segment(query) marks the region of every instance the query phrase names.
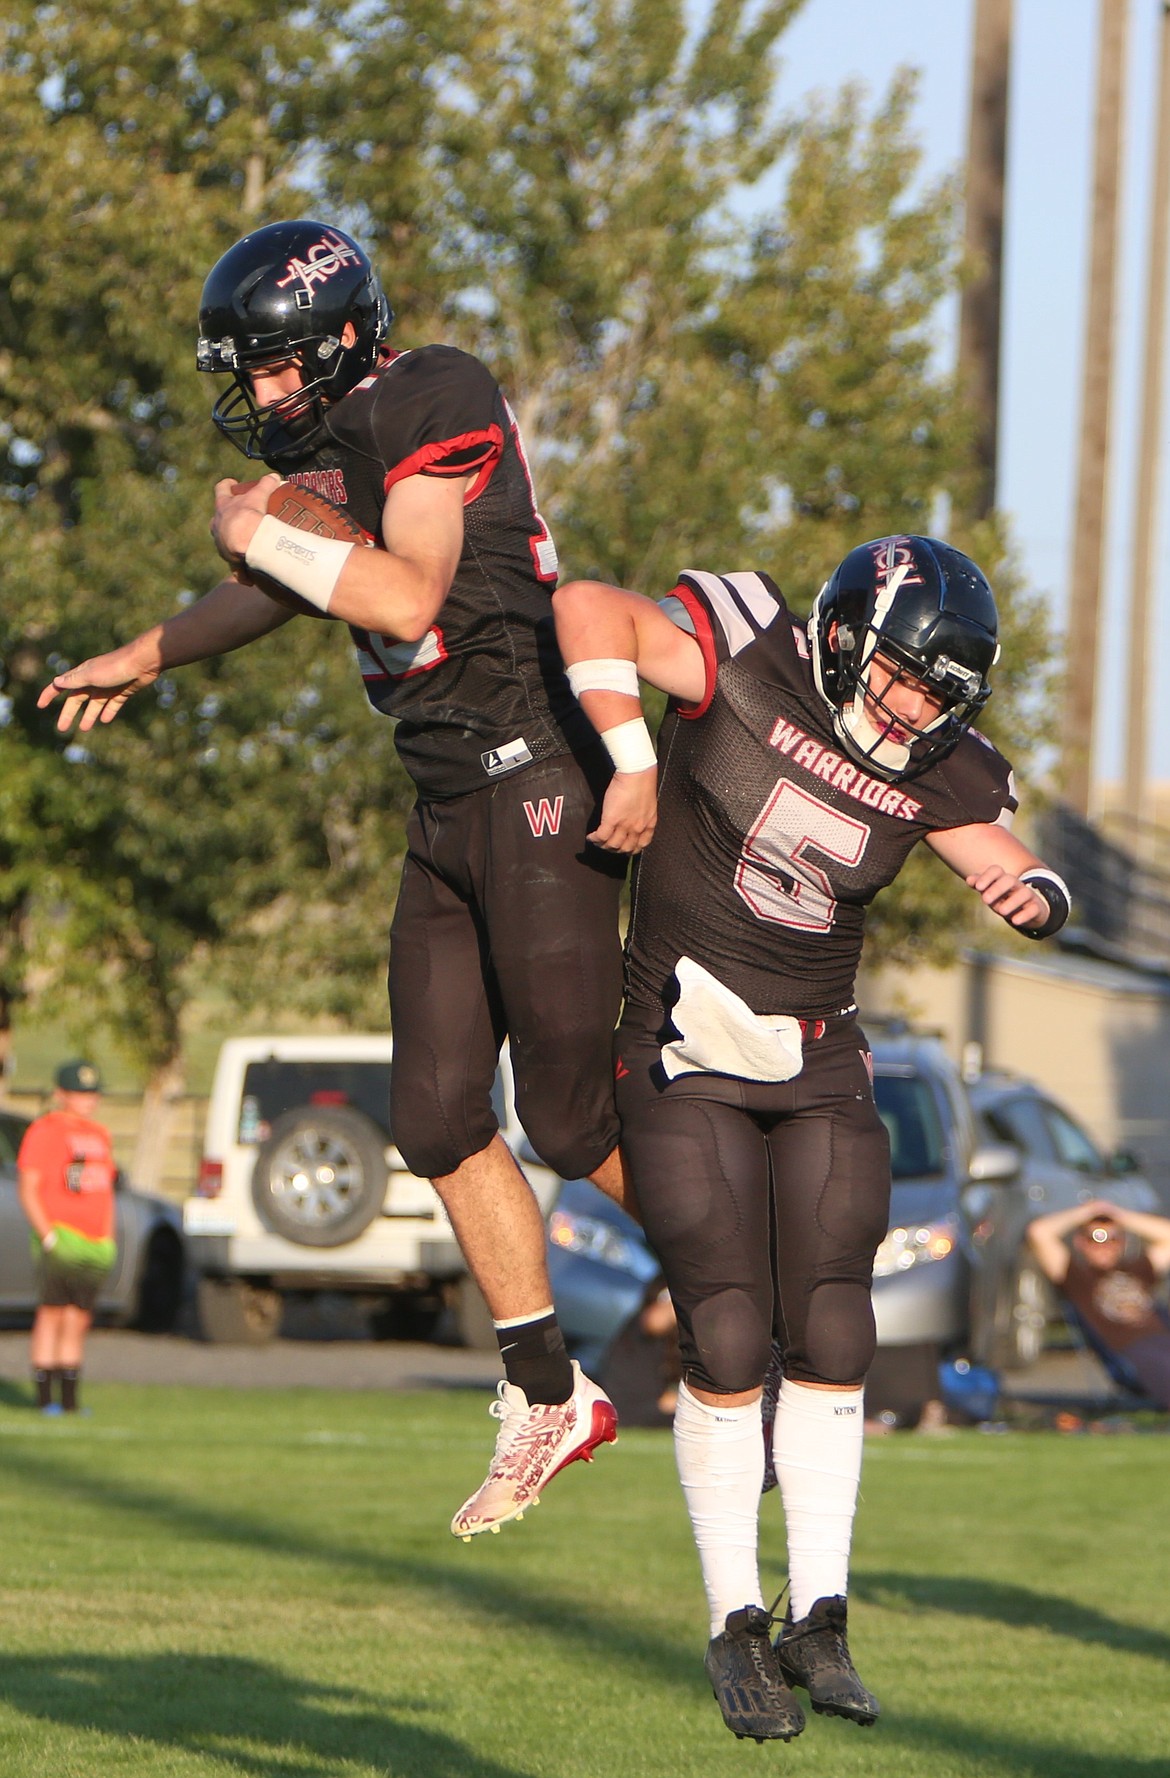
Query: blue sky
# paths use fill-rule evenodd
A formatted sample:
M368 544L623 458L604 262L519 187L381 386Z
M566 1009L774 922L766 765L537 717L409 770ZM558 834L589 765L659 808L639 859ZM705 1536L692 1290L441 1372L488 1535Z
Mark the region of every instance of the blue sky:
M1006 253L1005 334L1001 397L1000 505L1008 514L1028 579L1050 599L1055 624L1063 628L1069 565L1083 335L1098 0L1015 0ZM966 140L972 0L809 0L781 41L780 100L786 108L813 90L831 91L854 78L879 95L901 65L921 71L915 122L929 176L961 166ZM1133 466L1135 452L1158 18L1162 0L1131 0L1124 176L1125 203L1114 414L1114 481L1110 497L1101 702L1095 752L1098 772L1108 778L1120 774L1124 661L1121 636L1128 590ZM1155 715L1152 762L1156 776L1170 776L1170 714ZM953 353L954 315L939 320L942 351ZM1170 531L1166 531L1155 559L1170 554ZM1158 636L1165 631L1164 610L1158 609ZM1164 512L1168 478L1163 473L1161 507Z

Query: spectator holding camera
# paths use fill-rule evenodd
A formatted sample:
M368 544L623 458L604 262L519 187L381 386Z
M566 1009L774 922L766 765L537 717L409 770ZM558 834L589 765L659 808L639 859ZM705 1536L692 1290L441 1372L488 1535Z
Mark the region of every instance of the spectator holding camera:
M1088 1334L1123 1363L1151 1400L1170 1410L1170 1315L1156 1293L1159 1282L1170 1273L1170 1218L1124 1209L1104 1199L1095 1200L1037 1218L1030 1224L1026 1239L1039 1266L1072 1307Z
M37 1267L39 1303L32 1332L30 1357L39 1410L56 1414L76 1411L84 1345L99 1292L116 1259L114 1182L117 1174L108 1130L94 1119L102 1084L97 1068L81 1059L61 1065L55 1076L55 1107L29 1124L17 1156L20 1202L31 1228L31 1240ZM54 1378L59 1385L60 1399L54 1399Z

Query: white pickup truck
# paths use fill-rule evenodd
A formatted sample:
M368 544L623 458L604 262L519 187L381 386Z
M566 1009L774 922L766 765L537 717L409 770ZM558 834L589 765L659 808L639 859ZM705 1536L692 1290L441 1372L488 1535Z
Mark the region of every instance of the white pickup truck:
M182 1206L189 1261L196 1272L199 1314L205 1336L214 1341L261 1344L279 1327L284 1296L328 1290L360 1293L391 1327L422 1334L447 1305L468 1344L482 1343L484 1312L442 1207L430 1183L409 1173L392 1139L389 1123L389 1075L393 1040L387 1035L245 1037L225 1041L217 1060L196 1194ZM516 1116L506 1050L493 1094L502 1131L548 1215L561 1180L534 1156Z

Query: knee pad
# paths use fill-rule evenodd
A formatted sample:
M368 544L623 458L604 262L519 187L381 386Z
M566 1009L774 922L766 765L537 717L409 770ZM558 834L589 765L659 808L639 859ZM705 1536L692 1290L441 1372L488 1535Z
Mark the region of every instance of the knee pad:
M811 1294L803 1333L785 1356L784 1373L797 1382L846 1385L864 1378L872 1363L877 1340L870 1291L857 1283L834 1282L818 1285Z
M689 1318L694 1349L698 1356L698 1364L688 1364L688 1373L695 1381L717 1393L740 1393L761 1385L769 1361L771 1342L770 1313L746 1291L729 1288L691 1308Z
M416 1081L396 1092L391 1078L391 1133L407 1168L419 1178L432 1179L452 1174L463 1162L486 1147L500 1128L489 1098L479 1105L464 1100L455 1107L446 1106L437 1087L430 1093L419 1093Z

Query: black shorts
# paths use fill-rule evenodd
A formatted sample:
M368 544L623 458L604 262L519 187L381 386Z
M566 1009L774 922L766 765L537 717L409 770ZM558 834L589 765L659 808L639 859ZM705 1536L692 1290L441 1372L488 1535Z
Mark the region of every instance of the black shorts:
M391 936L389 983L393 1037L391 1128L409 1168L422 1177L442 1177L487 1146L499 1126L491 1093L502 1041L509 1037L518 1113L534 1149L548 1165L569 1178L593 1171L617 1145L618 1127L613 1100L611 1046L622 993L618 905L627 862L586 843L585 834L595 825L609 769L599 761L595 773L571 755L561 755L460 798L418 802L407 824L408 848Z
M42 1249L36 1261L38 1300L41 1306L53 1308L73 1307L90 1313L94 1311L100 1292L112 1268L83 1263Z
M849 1384L863 1377L872 1360L875 1341L871 1294L873 1258L888 1226L890 1186L889 1140L874 1103L868 1044L854 1017L830 1018L821 1039L805 1038L803 1071L788 1083L758 1083L723 1075L689 1074L667 1082L661 1071L657 1038L632 1016L619 1028L617 1098L623 1144L648 1238L661 1262L677 1313L687 1378L717 1394L754 1389L763 1380L773 1333L785 1351L785 1374L800 1382Z

